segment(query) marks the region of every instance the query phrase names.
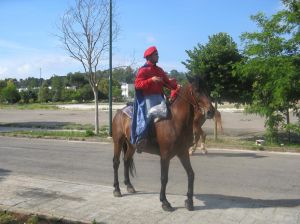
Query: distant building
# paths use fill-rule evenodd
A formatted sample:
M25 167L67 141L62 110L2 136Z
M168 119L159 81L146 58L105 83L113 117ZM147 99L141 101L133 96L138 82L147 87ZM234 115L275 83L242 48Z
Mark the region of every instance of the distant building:
M129 98L130 96L130 91L134 91L134 85L132 84L125 83L121 83L121 92L122 90L121 95L125 98Z

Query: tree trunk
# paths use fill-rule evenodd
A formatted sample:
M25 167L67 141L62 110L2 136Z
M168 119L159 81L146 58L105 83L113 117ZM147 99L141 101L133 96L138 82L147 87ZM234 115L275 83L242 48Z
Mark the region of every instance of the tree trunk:
M215 142L218 138L217 127L217 121L218 120L214 119L214 136ZM215 110L217 110L218 106L217 99L215 102Z
M97 87L94 87L93 89L95 104L95 134L97 134L98 136L99 132L99 119L98 104L98 94Z

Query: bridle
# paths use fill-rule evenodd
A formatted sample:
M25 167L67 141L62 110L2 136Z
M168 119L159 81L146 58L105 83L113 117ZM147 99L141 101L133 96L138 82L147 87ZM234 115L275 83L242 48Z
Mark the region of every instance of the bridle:
M193 85L189 84L188 90L191 97L191 99L189 99L185 96L181 94L180 93L180 92L177 93L178 97L180 97L185 101L191 105L192 105L195 111L201 111L202 114L205 114L205 111L204 107L199 104L197 100L195 95L194 94L192 87L192 86Z
M188 89L189 92L191 97L191 100L187 97L180 93L180 91L177 92L177 96L179 97L191 105L192 105L195 111L202 111L200 112L204 115L205 114L205 110L203 106L200 105L200 103L198 103L196 97L193 92L192 86L193 85L189 84ZM171 87L166 83L163 84L167 87ZM180 88L182 88L181 86Z

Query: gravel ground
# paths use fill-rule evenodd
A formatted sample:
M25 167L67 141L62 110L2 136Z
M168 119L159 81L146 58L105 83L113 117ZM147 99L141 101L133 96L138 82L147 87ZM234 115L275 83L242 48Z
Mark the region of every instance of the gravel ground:
M49 126L54 125L62 125L75 123L78 124L94 124L94 114L93 105L80 104L76 105L60 105L61 110L18 110L0 109L0 124L6 126L9 124L15 127L19 126L24 127L32 125L45 125ZM226 109L220 109L222 117L222 121L224 130L224 135L242 137L250 137L256 135L261 135L265 130L264 125L265 119L259 116L252 114L244 114L241 110L225 108ZM99 120L100 126L107 125L109 118L107 105L99 105ZM208 134L212 133L214 124L213 120L207 120L204 125L204 129ZM125 105L119 104L113 106L113 115L115 114L116 110L121 108ZM296 118L291 116L291 122L295 122ZM5 127L0 127L0 131L5 129Z

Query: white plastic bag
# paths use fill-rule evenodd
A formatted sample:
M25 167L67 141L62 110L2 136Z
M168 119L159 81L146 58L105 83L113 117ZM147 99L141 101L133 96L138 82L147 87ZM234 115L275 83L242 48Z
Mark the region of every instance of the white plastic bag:
M149 117L156 118L166 118L167 116L167 107L165 102L163 100L161 103L155 106L154 106L149 110L148 115Z

